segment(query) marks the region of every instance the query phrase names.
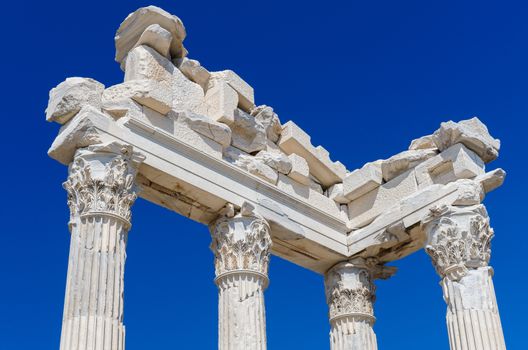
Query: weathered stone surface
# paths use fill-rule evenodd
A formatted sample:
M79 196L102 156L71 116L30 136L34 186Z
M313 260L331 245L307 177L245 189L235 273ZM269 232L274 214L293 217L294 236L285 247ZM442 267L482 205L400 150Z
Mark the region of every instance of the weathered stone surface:
M229 146L224 149L223 154L223 158L229 162L238 166L242 168L246 169L246 166L254 157L234 147L230 146Z
M506 172L502 169L499 168L478 176L474 180L480 182L485 192L487 193L501 186L503 183L506 176Z
M317 192L317 193L324 194L324 191L320 183L315 179L311 176L310 175L310 180L309 184L310 188Z
M121 88L116 88L110 87L104 91L102 95L101 105L101 109L116 119L122 118L129 113L133 115L137 115L142 112L143 107L138 103L131 98L128 94L123 94Z
M270 225L257 212L254 207L249 209L246 201L241 207L240 213L231 218L220 217L211 228L212 241L211 248L215 256L215 272L217 277L215 281L219 289L219 349L266 349L264 291L268 284L267 275L272 243Z
M247 168L248 172L257 176L267 181L272 184L276 184L278 179L278 175L276 171L261 161L257 160L253 160L247 164Z
M131 219L130 208L136 199L138 187L134 184L139 162L145 157L136 153L129 145L113 142L109 144L93 146L78 151L73 162L69 167L69 175L63 185L68 194L68 204L70 211L71 248L68 266L67 283L60 349L66 350L79 349L101 349L105 347L124 350L125 328L123 324L123 309L122 304L124 289L124 276L127 236L130 225L125 223Z
M214 121L204 116L188 111L170 111L170 117L174 118L178 122L187 125L191 129L217 142L225 147L229 146L231 139L231 131L229 127L224 124Z
M220 122L230 125L235 121L235 110L237 109L238 101L238 95L234 89L223 81L222 83L218 83L213 86L208 88L205 97L205 103L207 111L206 114L211 118Z
M48 151L49 156L63 164L67 165L71 163L77 149L109 141L107 135L98 131L94 126L93 121L89 118L94 116L103 120L111 120L111 118L104 114L98 109L88 105L82 108L80 112L72 118L70 122L63 126Z
M348 206L351 226L355 228L363 227L371 222L383 212L399 202L403 198L416 192L418 188L412 168L411 169L388 182L380 186L360 197L350 202Z
M266 141L266 151L274 153L283 153L279 147L275 143L268 139Z
M459 193L458 196L452 204L458 206L465 206L476 205L481 203L485 196L485 192L480 182L472 180L466 179L460 179L453 183L457 188Z
M152 24L145 29L138 40L135 46L144 45L149 46L155 50L161 55L165 57L170 58L170 54L169 52L172 39L171 33L157 24Z
M175 67L171 61L161 55L155 50L149 46L141 45L131 50L128 55L126 61L126 65L124 81L146 79L155 80L159 82L163 82L170 84Z
M437 148L435 143L434 142L432 135L427 135L412 141L409 147L409 150L428 149L430 149Z
M304 158L294 153L287 156L290 160L292 165L291 170L288 174L289 177L302 184L306 185L310 185L310 179L309 168L308 164Z
M217 128L218 133L208 133L200 127L200 122L185 115L181 112L171 111L165 116L160 113L145 106L139 115L134 115L134 118L139 119L146 124L156 128L156 130L162 131L169 136L187 144L192 147L212 156L216 158L222 158L222 152L224 147L220 142L225 142L226 135L221 132L221 126ZM125 123L127 118L125 117L122 123ZM196 129L195 131L192 127Z
M292 163L290 159L285 155L281 153L270 152L264 151L260 151L255 157L256 159L261 161L265 164L276 170L280 173L287 175L292 169Z
M125 82L132 80L154 80L160 82L164 88L170 90L172 95L171 108L179 111L188 110L201 114L206 112L203 88L186 78L181 71L174 66L170 61L151 48L143 45L135 48L130 52L127 58L125 77Z
M133 99L136 102L144 106L146 106L162 114L166 115L172 109L172 94L170 89L165 85L153 80L142 79L144 80L131 80L124 83L115 85L109 88L104 91L104 98L105 102L114 100L118 101L122 101L127 98Z
M104 85L92 79L88 78L72 77L62 82L54 88L50 90L48 105L46 111L46 120L50 122L56 122L60 124L66 123L80 111L84 105L88 105L97 108L101 108L101 97L104 89Z
M234 121L230 126L232 133L232 145L247 153L254 153L266 149L267 146L265 128L250 115L240 109L236 109L234 115Z
M230 147L225 148L223 153L224 159L233 164L241 168L246 170L250 173L255 175L273 184L277 184L278 175L276 171L271 167L263 162L262 160L248 154L234 147Z
M388 159L381 162L381 166L383 178L385 181L389 181L397 176L410 169L414 167L437 154L437 149L420 149L418 150L410 150L402 152L393 156Z
M309 186L304 185L283 174L279 174L279 179L277 183L277 187L287 193L297 198L307 202L318 209L336 217L341 218L341 215L339 205L329 198L320 193Z
M256 107L251 111L251 115L259 122L265 127L266 131L267 138L271 141L275 143L279 140L280 135L282 131L282 127L278 115L274 112L273 108L265 105L261 105Z
M176 65L180 70L187 78L200 85L205 91L208 85L208 81L211 75L209 71L202 66L199 61L193 59L189 59L185 57L177 61L176 60Z
M343 181L343 195L351 201L359 197L380 186L383 181L380 161L367 163L360 169L355 170L351 173L347 174Z
M288 155L294 153L304 158L307 162L309 166L310 172L313 175L320 181L323 186L328 187L336 183L342 182L346 174L346 169L340 162L332 162L329 157L327 152L321 147L316 148L311 143L310 136L299 127L293 121L288 121L283 127L280 139L278 143L279 147Z
M339 183L332 186L327 190L327 194L330 199L332 199L336 202L342 204L346 204L350 202L350 201L351 200L344 196L344 192L343 185L342 183Z
M169 51L170 55L173 59L181 58L186 56L187 52L183 45L186 34L185 28L181 20L177 17L155 6L150 6L141 8L130 14L121 24L115 36L116 55L115 60L124 68L123 64L128 53L136 46L139 39L143 33L150 25L155 24L170 32L172 38Z
M175 69L172 76L172 82L171 87L173 94L172 108L178 111L189 110L201 114L205 114L207 109L205 102L203 89L197 84L187 79L179 69Z
M415 170L416 178L419 188L423 188L434 183L438 183L443 184L465 178L470 179L476 176L484 173L484 163L476 154L468 149L462 144L455 144L436 156L416 166Z
M249 113L255 106L254 99L254 92L253 88L234 72L230 70L223 70L225 71L211 72L211 76L209 80L209 88L213 87L217 84L227 83L230 87L236 91L238 95L238 101L237 106L244 111Z
M441 123L440 127L433 135L433 139L437 147L442 151L457 143L461 143L474 152L486 163L491 161L497 158L500 147L500 140L493 138L489 133L487 128L477 117L470 119L461 121L457 123L452 121Z
M411 143L411 150L385 161L371 163L349 175L341 162L332 162L328 151L321 146L315 147L306 133L290 124L283 127L270 106L254 106L253 89L232 72L209 73L199 62L170 54L173 34L159 20L145 25L129 22L129 28L138 27L122 61L126 65L125 84L107 89L101 98L101 108L85 105L62 129L49 154L67 165L77 148L119 140L128 146L117 149L125 156L136 149L147 155L135 179L123 178L113 187L140 185L142 197L201 223L211 225L222 215L229 218L213 231L218 266L217 283L221 291L220 344L243 349L265 345L262 291L266 281L263 270L256 270L251 266L253 254L267 265L271 240L274 244L273 253L323 275L345 260L348 265L359 256L366 259L359 273L339 273L328 292L332 327L332 348L343 350L359 346L375 348L376 342L371 331L373 288L369 269L378 264L400 258L422 247L425 239L421 221L426 213L440 214L445 206L474 207L483 199L484 192L499 186L505 177L501 170L484 174L484 163L472 149L482 147L466 130L453 138L454 132L448 135L449 143L440 154L425 160L437 145L433 136L426 136ZM465 297L456 299L476 306L483 298L472 296L471 287L483 287L486 282L484 273L479 280L470 274L467 279L454 286ZM222 265L226 257L233 257L232 238L242 244L250 255L236 255L235 265ZM83 337L81 344L93 344L92 335L83 324L81 333L66 331ZM464 235L487 225L477 222L464 229ZM261 238L266 231L266 241L244 240L251 235ZM319 127L331 130L331 126L322 119ZM478 320L471 325L483 334L487 327L474 327ZM462 321L474 316L469 308ZM167 90L170 98L162 98ZM105 260L84 260L88 263ZM122 288L116 296L122 297Z
M447 206L439 210L432 210L424 219L421 224L426 235L425 249L441 279L441 285L445 301L447 305L447 313L446 317L451 349L487 349L506 350L504 338L492 279L493 270L489 265L491 254L490 242L494 235L486 209L483 205L474 205L470 206Z

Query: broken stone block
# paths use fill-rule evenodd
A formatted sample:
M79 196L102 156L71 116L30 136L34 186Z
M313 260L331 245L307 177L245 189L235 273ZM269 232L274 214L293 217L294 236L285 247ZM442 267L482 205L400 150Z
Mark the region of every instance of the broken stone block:
M437 148L435 143L434 143L432 135L427 135L412 141L408 149L410 150L427 149L432 149Z
M205 95L205 102L207 110L207 116L217 121L230 125L234 122L235 118L234 114L238 104L238 96L235 90L223 81L222 83L218 83L211 87L209 87Z
M234 147L230 146L224 149L223 156L225 160L243 169L248 171L248 172L261 178L272 184L276 184L278 177L277 173L274 169L267 165L262 161Z
M120 89L113 89L111 87L103 91L101 109L116 119L124 117L127 113L137 115L137 113L142 113L142 106L128 96L122 94Z
M304 158L294 153L287 156L290 160L292 165L291 170L288 174L289 177L302 184L306 185L310 185L310 179L309 168L308 164Z
M171 33L157 24L152 24L145 29L138 40L135 46L144 45L149 46L155 50L161 55L170 59L170 54L169 52L172 39Z
M475 179L475 181L480 182L485 192L487 193L499 187L503 184L506 174L504 170L499 168L478 176Z
M318 193L323 194L324 194L324 191L320 183L315 179L311 176L310 177L309 187Z
M254 153L266 149L267 145L266 140L266 135L264 127L251 116L239 109L236 109L234 115L234 121L230 126L232 133L232 139L231 144L235 147L247 153Z
M164 115L166 115L172 108L172 92L163 84L153 80L145 80L132 80L124 82L125 83L115 85L105 90L105 101L114 99L119 100L130 98L141 105L146 106Z
M342 215L338 204L329 198L315 190L309 186L299 183L288 176L279 173L279 179L276 186L283 191L316 208L328 214L337 218L342 219Z
M456 144L437 155L416 166L415 170L416 178L419 188L423 188L433 184L446 184L461 179L471 179L479 175L484 173L485 166L482 160L477 155L462 144Z
M172 98L171 105L173 109L180 111L189 110L201 114L206 112L204 94L203 89L197 84L186 78L182 72L178 69L167 59L151 48L143 45L135 48L128 54L125 75L125 82L132 80L154 80L163 84L172 94Z
M267 146L266 147L266 151L274 153L282 153L281 149L274 143L268 139L266 141Z
M203 89L197 84L187 79L180 70L176 69L173 72L171 88L173 94L172 109L180 111L189 110L201 114L206 114L207 108L205 104L205 101Z
M155 81L170 83L175 67L171 61L161 55L155 50L150 47L143 45L136 47L132 50L129 53L126 60L126 65L124 81L144 79L157 80Z
M255 157L256 159L261 161L265 164L276 170L280 173L287 174L291 171L292 167L292 163L290 159L285 155L281 153L277 153L269 152L263 150L258 153Z
M237 92L238 96L238 102L237 106L244 111L249 113L255 106L254 99L254 92L253 88L234 72L230 70L223 70L225 71L211 72L211 76L209 82L209 88L211 88L215 85L219 83L226 83L233 89Z
M357 228L365 226L371 222L382 213L398 203L401 199L412 194L418 190L418 187L414 175L414 171L411 169L406 172L398 176L390 181L379 186L358 198L351 201L348 206L349 210L350 223L352 227Z
M223 146L216 140L211 137L211 134L205 135L191 128L190 125L184 122L184 117L178 118L174 115L178 112L170 111L166 116L160 113L145 106L144 105L142 112L132 118L125 117L118 121L125 125L130 122L134 123L136 119L149 126L149 130L155 130L168 136L173 139L175 139L216 158L222 159ZM135 119L128 122L127 119Z
M367 163L360 169L355 170L351 173L347 174L343 181L343 195L350 201L358 198L380 186L383 181L380 161Z
M231 138L231 131L229 127L224 124L214 121L204 116L188 111L171 111L168 116L174 119L178 123L185 124L191 129L219 143L224 147L230 146Z
M273 108L265 105L261 105L256 107L251 111L251 115L265 127L268 139L275 143L279 140L280 135L282 131L282 127L278 116L273 110Z
M497 158L500 147L500 140L493 138L489 133L487 128L477 117L470 119L461 121L457 123L452 121L442 123L440 127L433 135L433 139L440 152L457 143L461 143L474 152L485 162L487 163Z
M208 81L211 75L209 71L202 66L199 61L193 59L189 59L185 57L176 62L178 68L187 78L196 83L200 85L205 91L208 85Z
M479 204L484 199L485 195L484 190L482 186L479 182L467 179L460 179L455 182L450 184L457 187L458 192L458 196L452 204L458 206L467 206Z
M393 156L388 159L381 162L381 166L383 178L385 181L389 181L404 172L414 167L437 154L437 149L435 148L433 149L425 149L411 150L405 151Z
M124 68L126 57L131 50L137 45L138 41L146 29L151 25L156 24L171 33L172 38L170 45L169 54L172 59L182 58L186 56L187 52L183 45L186 34L185 28L181 20L177 17L155 6L149 6L141 8L130 14L121 24L116 33L115 38L116 53L115 60Z
M50 90L48 105L46 109L46 120L50 122L56 122L60 124L64 124L72 118L86 105L88 105L99 109L101 106L101 100L104 88L104 85L97 81L89 78L71 77L62 82L54 88Z
M311 143L310 136L299 127L293 121L288 121L283 127L280 139L278 143L279 147L288 155L295 153L304 158L308 163L311 174L317 178L324 187L329 187L336 183L342 182L346 174L346 169L340 162L332 162L325 150L321 147L316 148Z
M253 174L263 179L272 184L276 184L278 179L278 173L269 166L260 161L255 160L247 164L247 169L249 173Z
M86 147L90 145L103 143L110 140L110 136L106 133L98 129L95 125L94 120L111 121L110 117L102 113L100 110L89 105L85 105L71 120L70 122L62 126L57 137L56 137L48 151L49 156L63 164L67 165L72 162L75 153L77 149Z
M342 204L346 204L350 202L348 198L344 196L343 184L341 182L330 187L327 191L327 196L331 199L338 203Z

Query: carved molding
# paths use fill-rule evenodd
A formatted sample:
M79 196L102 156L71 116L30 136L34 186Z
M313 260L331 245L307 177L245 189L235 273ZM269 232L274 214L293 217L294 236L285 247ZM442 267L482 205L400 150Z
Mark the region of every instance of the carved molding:
M69 175L63 186L68 194L68 205L70 209L70 218L93 213L103 213L115 215L129 222L131 217L130 207L137 198L137 188L134 183L138 165L144 158L140 155L133 152L132 147L114 143L90 146L77 151L74 159L69 168Z
M468 267L472 269L488 265L491 254L491 240L493 236L493 230L489 224L489 218L483 204L470 207L446 207L433 209L424 225L427 236L426 252L431 258L437 272L443 277L458 280L466 274Z
M244 206L239 213L235 215L232 206L228 206L223 212L224 215L215 222L211 227L212 242L210 247L215 256L215 270L217 279L229 273L240 272L247 272L260 274L267 279L267 276L272 242L269 225L266 221L252 210Z

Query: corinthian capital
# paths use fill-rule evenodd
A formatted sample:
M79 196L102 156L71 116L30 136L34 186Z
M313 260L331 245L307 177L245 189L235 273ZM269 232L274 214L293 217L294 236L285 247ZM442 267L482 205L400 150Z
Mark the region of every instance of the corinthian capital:
M490 226L487 212L483 204L465 207L445 207L433 209L422 224L427 235L426 252L431 258L436 270L441 277L447 277L456 280L464 276L469 268L476 268L488 265L491 253L490 244L493 234L493 230Z
M365 318L373 322L374 321L373 308L373 304L375 300L375 292L376 288L373 282L375 278L387 278L394 273L395 269L388 267L383 267L374 259L355 258L355 259L337 264L328 271L325 276L325 289L327 301L329 308L329 314L330 320L346 316Z
M270 252L272 244L269 225L264 219L254 212L253 208L246 203L235 216L233 208L229 205L218 220L211 225L211 234L212 238L211 249L215 256L215 269L217 278L227 273L238 271L253 272L267 277Z
M69 175L63 186L68 194L68 203L71 218L92 213L103 213L115 215L128 222L130 218L130 208L137 197L137 190L134 184L134 180L137 172L137 167L144 157L134 152L130 146L113 142L105 144L95 145L77 150L75 157L69 168Z

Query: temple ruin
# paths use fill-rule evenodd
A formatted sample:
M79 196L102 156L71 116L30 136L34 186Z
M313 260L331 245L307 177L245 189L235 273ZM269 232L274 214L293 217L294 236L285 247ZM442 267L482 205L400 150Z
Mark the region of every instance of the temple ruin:
M64 183L69 209L71 238L60 350L125 350L125 329L123 323L124 272L127 236L131 223L131 207L138 196L207 226L211 234L219 299L218 346L221 350L266 350L265 302L270 256L275 255L324 276L330 327L331 350L377 350L374 310L375 280L389 278L396 270L387 264L424 248L438 274L447 308L446 320L451 350L506 349L492 280L493 270L489 265L493 233L483 201L486 194L502 185L506 173L501 169L485 170L486 164L497 158L500 145L478 118L440 123L439 129L412 141L408 149L387 159L372 161L355 170L333 160L326 148L313 143L309 135L293 121L281 120L270 105L257 104L253 88L232 70L212 72L198 61L190 58L183 44L187 33L180 18L151 5L128 15L115 35L116 59L124 72L124 83L107 87L91 78L70 77L51 90L45 119L62 125L48 152L52 158L69 167L69 175Z

